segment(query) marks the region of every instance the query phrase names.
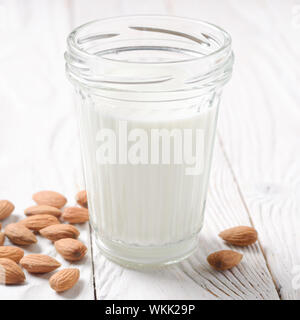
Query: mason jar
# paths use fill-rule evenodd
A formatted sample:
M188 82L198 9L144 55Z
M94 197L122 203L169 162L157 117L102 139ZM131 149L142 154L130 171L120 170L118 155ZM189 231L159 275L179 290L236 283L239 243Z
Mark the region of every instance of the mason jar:
M207 22L167 16L130 16L93 21L77 28L68 36L65 56L67 76L74 85L77 99L82 157L87 192L91 226L101 252L110 259L120 264L131 267L153 267L177 262L189 256L198 247L198 235L202 227L220 98L223 86L231 76L233 60L230 35L222 29Z

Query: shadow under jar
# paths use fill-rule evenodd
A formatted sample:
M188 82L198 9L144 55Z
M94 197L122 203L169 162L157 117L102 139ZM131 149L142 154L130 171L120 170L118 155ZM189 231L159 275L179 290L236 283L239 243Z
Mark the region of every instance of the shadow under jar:
M79 118L82 155L91 222L100 249L105 256L116 262L129 267L154 267L177 262L187 257L197 248L199 231L202 227L220 96L223 86L231 76L233 60L230 36L222 29L206 22L166 16L130 16L90 22L74 30L68 37L65 57L67 74L76 91Z

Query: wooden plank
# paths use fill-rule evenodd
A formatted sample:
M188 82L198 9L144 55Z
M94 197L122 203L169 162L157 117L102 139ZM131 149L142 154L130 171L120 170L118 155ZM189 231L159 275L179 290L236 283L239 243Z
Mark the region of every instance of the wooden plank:
M299 148L300 124L299 91L297 87L300 77L300 70L298 62L300 57L300 48L299 41L294 40L299 37L299 30L293 22L292 9L295 2L288 1L271 3L265 2L263 8L235 5L234 9L240 20L247 16L247 35L245 39L243 30L234 29L233 34L236 50L236 58L235 73L229 89L225 92L223 113L221 114L220 135L242 197L255 226L258 230L263 249L282 299L300 299L300 294L297 279L299 271L300 255L298 248L300 221L299 213L300 203L300 153Z
M64 1L44 1L42 5L39 1L26 1L26 5L19 1L10 1L2 4L1 9L8 21L1 25L1 34L10 36L2 38L4 50L0 52L0 67L1 71L0 84L1 107L0 122L0 145L1 149L0 166L0 198L9 199L15 204L16 208L12 216L3 222L4 227L9 223L25 217L23 212L25 208L33 204L31 197L34 192L44 189L56 190L67 196L69 205L75 204L74 196L81 186L80 174L81 170L76 120L69 85L65 77L63 55L65 48L65 39L70 29L69 13ZM0 299L93 299L94 295L91 257L90 250L87 256L82 262L71 264L79 268L81 273L81 279L75 287L63 294L56 294L47 283L51 274L36 276L26 273L27 282L20 286L0 286ZM62 263L62 268L71 265L56 253L53 245L48 240L38 236L38 244L25 248L26 254L31 252L49 254ZM88 247L90 241L88 225L78 227L81 233L80 238ZM5 246L10 244L6 238Z
M153 0L149 1L131 0L130 1L124 0L111 0L107 1L89 0L88 5L80 0L72 0L71 3L72 17L73 17L72 21L74 26L78 26L92 20L114 17L122 15L147 14L161 14L165 12L166 8L166 4L164 0Z

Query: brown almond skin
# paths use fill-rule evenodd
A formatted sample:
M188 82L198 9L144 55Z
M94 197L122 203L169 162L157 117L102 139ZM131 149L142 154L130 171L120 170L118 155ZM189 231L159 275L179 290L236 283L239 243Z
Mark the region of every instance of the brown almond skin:
M35 236L29 229L22 225L18 223L14 223L6 226L5 231L5 235L9 238L11 242L17 245L29 245L37 242L37 240Z
M24 252L21 248L12 246L4 246L0 247L0 258L6 258L15 261L16 263L20 263L19 262L24 255Z
M0 232L0 246L3 246L5 241L5 234L2 232Z
M4 283L8 285L13 284L19 284L24 282L25 280L25 275L19 265L18 265L12 260L5 258L0 258L0 284L3 280Z
M43 254L30 254L25 256L20 260L20 262L21 266L29 272L32 273L47 273L52 271L60 267L61 265L58 261L51 257Z
M6 200L0 200L0 220L3 220L10 216L13 211L15 208L15 207L10 201Z
M80 275L80 271L78 269L72 268L67 268L62 270L61 270L54 274L49 280L49 281L51 288L57 292L63 292L70 289L76 284L79 279Z
M67 207L69 208L65 208L62 215L63 220L68 222L72 224L78 224L83 223L89 221L89 214L88 209L84 208L74 207Z
M241 260L243 256L243 255L237 252L230 250L223 250L212 253L207 258L208 263L215 269L219 271L222 271L230 269L236 266Z
M74 238L74 239L78 238L78 237L80 233L77 228L72 225L66 224L58 224L60 225L55 225L49 226L40 230L40 234L46 238L52 241L57 241L64 238Z
M25 215L29 216L46 214L47 215L52 215L58 218L61 216L61 212L58 208L46 205L35 205L37 206L33 206L29 207L24 211Z
M82 259L85 255L87 251L87 249L85 245L80 241L75 239L69 238L64 238L66 239L61 239L55 242L54 244L57 251L59 253L63 256L63 258L69 261L78 261Z
M34 194L33 195L32 197L35 202L39 205L46 205L58 208L59 209L63 207L66 204L67 200L62 194L58 193L59 192L44 190L46 191L41 191Z
M254 228L247 226L239 226L231 228L230 228L223 231L219 234L220 237L227 242L233 245L240 246L247 246L252 244L256 242L258 238L258 236L257 232Z
M79 205L85 208L88 208L87 194L86 190L83 190L79 191L76 195L76 200Z
M23 225L29 229L34 231L38 231L46 227L53 225L60 224L59 220L55 217L51 215L36 215L28 217L26 219L22 220L19 222L18 223Z

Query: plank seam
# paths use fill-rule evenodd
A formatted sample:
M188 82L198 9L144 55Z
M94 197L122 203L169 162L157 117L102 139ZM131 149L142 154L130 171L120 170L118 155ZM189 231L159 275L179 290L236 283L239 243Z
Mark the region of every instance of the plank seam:
M91 256L92 268L93 282L94 296L94 300L97 300L96 283L95 280L95 272L94 261L93 246L92 235L92 231L90 223L89 224L89 230L90 240Z

